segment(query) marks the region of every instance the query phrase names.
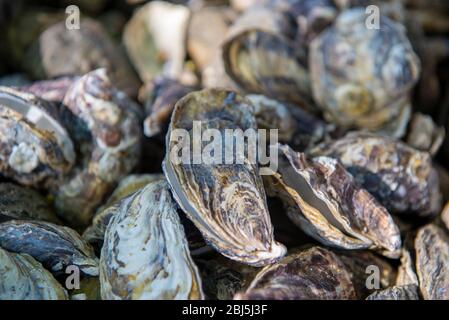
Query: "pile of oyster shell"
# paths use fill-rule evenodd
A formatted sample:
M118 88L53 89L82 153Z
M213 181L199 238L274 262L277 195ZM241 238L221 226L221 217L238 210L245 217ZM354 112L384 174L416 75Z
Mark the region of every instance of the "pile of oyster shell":
M113 5L104 0L86 1L57 1L49 2L0 1L0 127L0 299L449 299L449 203L449 172L446 137L449 109L449 2L437 0L254 0L128 1ZM201 128L218 130L277 129L278 141L270 146L279 161L276 169L262 175L260 165L245 158L242 163L218 164L175 161L173 157L187 142L175 135L182 128L193 141L194 121L201 121ZM75 3L81 14L79 28L68 28L66 5Z

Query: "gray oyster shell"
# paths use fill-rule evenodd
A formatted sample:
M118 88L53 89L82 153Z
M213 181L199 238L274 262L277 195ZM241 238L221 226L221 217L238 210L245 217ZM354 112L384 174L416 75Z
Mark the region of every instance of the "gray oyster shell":
M215 128L225 137L225 129L239 129L243 131L256 128L256 122L253 116L253 107L250 102L234 92L220 89L206 89L201 91L190 93L176 104L167 136L167 153L163 163L163 169L177 203L201 232L206 241L222 254L237 261L257 266L268 264L280 259L286 252L285 247L274 240L272 227L267 207L266 198L257 164L252 163L248 158L243 156L242 164L226 164L225 155L224 151L218 164L202 162L195 164L195 154L187 154L193 161L180 161L176 158L180 148L189 147L190 139L195 143L194 133L196 121L200 121L201 129ZM182 137L177 136L180 132L189 134ZM240 154L232 154L234 162Z
M418 287L417 285L409 284L411 285L399 286L395 286L379 291L374 292L365 299L368 300L419 300Z
M405 28L382 15L380 15L380 29L367 28L366 24L367 18L364 8L348 9L338 16L334 24L311 42L309 61L312 87L315 100L328 120L343 127L365 129L371 131L383 132L398 137L403 135L410 116L410 103L408 95L411 89L417 81L420 73L420 62L405 34Z
M191 257L183 229L178 216L166 182L162 180L149 184L144 188L123 200L117 208L117 212L113 215L107 228L100 260L100 273L101 295L103 299L127 300L150 299L202 299L203 295L199 273Z
M81 273L85 275L92 276L98 275L98 261L91 246L75 231L67 227L61 226L46 222L40 221L9 220L0 224L0 247L9 251L28 254L41 263L49 270L53 273L57 275L65 273L67 267L72 265L78 267Z
M42 265L27 254L19 254L9 252L0 248L0 300L67 300L67 294L65 290L50 273Z

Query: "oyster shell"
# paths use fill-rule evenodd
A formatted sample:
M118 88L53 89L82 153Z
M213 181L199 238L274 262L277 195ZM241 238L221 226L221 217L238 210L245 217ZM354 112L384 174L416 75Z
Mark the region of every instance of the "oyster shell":
M176 102L188 93L195 90L195 88L191 86L187 86L180 83L178 81L166 78L157 78L154 82L154 88L152 97L145 102L145 107L147 114L147 116L144 122L144 132L147 137L151 137L162 132L167 127Z
M29 93L25 93L6 87L0 87L0 172L5 176L13 179L22 184L29 186L49 186L70 170L74 163L76 157L73 144L71 139L61 122L58 111L53 105L46 102Z
M167 137L167 153L163 163L163 170L178 204L201 232L206 241L222 254L232 259L252 265L259 266L274 262L282 257L286 251L285 247L274 240L272 227L267 207L266 198L257 165L252 163L243 155L232 152L233 162L239 156L243 156L242 164L226 164L225 152L220 155L219 164L210 165L201 161L196 165L196 160L183 162L178 161L176 152L187 145L194 134L194 121L201 121L201 130L212 128L220 131L222 137L225 137L225 129L239 129L243 131L256 128L256 122L252 114L254 110L250 102L234 92L216 89L207 89L191 93L176 103ZM188 136L179 138L177 129L188 130ZM194 145L189 156L197 157Z
M429 152L434 157L438 151L443 143L445 136L445 131L444 127L440 127L435 124L430 116L419 113L415 113L410 122L408 133L406 139L407 144L414 148L418 150Z
M419 300L418 289L417 285L410 284L410 285L399 286L395 286L379 291L374 292L365 299L368 300Z
M261 270L254 279L248 289L244 292L236 294L234 299L239 300L245 300L249 299L253 300L276 299L290 300L333 299L356 299L355 291L349 275L344 265L336 255L329 250L319 247L312 247L312 248L289 254L280 261Z
M80 280L80 288L75 290L71 293L70 299L73 300L101 300L100 285L99 277L87 277Z
M64 289L56 280L42 265L27 254L23 254L11 253L0 248L0 300L63 300L67 299L67 294Z
M370 29L366 27L367 16L364 8L345 10L336 20L335 24L322 33L312 41L310 49L310 58L309 62L314 99L324 112L326 119L343 127L350 128L354 127L371 131L383 132L398 137L404 135L406 125L410 116L410 104L408 94L418 79L420 71L420 62L405 34L405 30L402 25L394 22L384 16L380 16L380 29Z
M27 220L40 220L50 222L57 224L61 224L61 222L51 207L49 202L41 195L36 191L32 189L23 187L12 183L0 183L0 221L12 219Z
M41 34L33 51L29 52L29 58L36 62L32 65L39 68L31 68L30 72L37 78L48 78L67 75L83 75L93 70L100 68L107 68L115 85L130 96L136 96L140 83L138 79L127 60L126 56L122 49L116 45L106 32L100 23L90 18L84 17L80 23L80 28L76 30L68 30L64 21L57 23L50 27Z
M139 8L134 14L125 27L123 35L123 41L128 54L142 81L147 82L151 81L156 75L161 73L166 76L176 79L181 75L183 68L184 60L186 53L185 43L186 39L187 27L190 15L190 11L186 6L169 3L161 1L152 1Z
M369 248L379 250L385 255L391 257L398 257L401 246L401 242L399 230L387 210L376 201L374 197L356 183L352 177L337 160L326 157L318 157L311 159L307 159L304 154L295 152L287 146L278 145L279 157L278 173L264 177L271 192L280 196L286 204L288 217L309 235L326 245L338 248L351 249Z
M63 76L56 79L48 80L44 80L35 82L30 85L26 86L22 86L17 89L26 92L31 93L44 100L57 103L61 103L63 101L64 97L68 90L79 77L77 76Z
M354 176L355 180L372 194L389 210L394 213L428 216L435 215L441 208L441 194L439 190L438 176L432 164L432 159L428 153L416 150L397 140L384 136L358 132L353 132L337 140L319 146L310 152L311 155L320 155L333 157L339 159L349 172Z
M445 206L441 214L441 219L447 230L449 231L449 201Z
M151 182L163 179L163 174L142 174L140 175L130 175L121 180L119 184L104 205L100 207L94 217L91 225L83 232L83 238L85 239L99 251L103 244L104 235L108 224L113 214L117 212L119 202L123 199L132 194Z
M104 243L101 254L100 268L101 297L107 299L202 299L201 279L189 252L183 229L175 209L175 204L171 198L167 183L163 180L148 184L147 186L121 202L111 220L106 231Z
M418 278L415 271L415 266L409 251L403 248L401 259L401 265L399 266L396 281L396 286L402 286L413 285L418 286L419 284Z
M138 107L121 92L115 89L104 69L98 69L83 76L72 85L65 96L63 103L77 118L72 129L74 139L80 147L82 161L78 162L76 167L60 186L54 189L55 199L55 205L60 215L75 226L86 226L91 220L94 208L99 205L105 194L124 176L130 172L139 161L142 135L138 116L134 110Z
M47 222L37 221L9 220L0 224L0 247L11 252L24 253L28 254L41 263L54 274L63 274L66 267L72 265L77 266L82 273L89 276L93 276L98 275L98 260L95 256L94 252L90 245L82 239L78 233L68 227L60 226Z
M445 231L435 225L429 224L418 231L415 241L416 261L416 267L419 280L420 291L424 299L429 300L449 300L449 238Z
M368 288L367 283L368 278L371 274L368 268L371 266L376 266L379 270L379 281L380 289L386 289L395 285L399 285L395 279L397 275L395 268L390 264L388 260L377 255L370 251L344 251L336 253L346 267L351 277L351 280L355 288L358 299L364 299L368 296L373 293L375 289Z

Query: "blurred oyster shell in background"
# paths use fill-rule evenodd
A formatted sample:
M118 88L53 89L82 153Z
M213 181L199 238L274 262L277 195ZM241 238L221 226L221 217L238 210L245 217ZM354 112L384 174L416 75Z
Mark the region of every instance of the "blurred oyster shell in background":
M389 210L393 213L407 215L430 216L434 215L440 211L441 203L441 194L439 188L438 176L429 153L416 150L403 143L390 137L358 132L352 132L339 139L319 146L311 151L310 154L327 156L337 158L354 177L356 181L372 194Z
M366 28L366 9L358 8L344 11L337 19L334 25L323 32L312 42L310 50L310 67L312 88L315 100L324 112L325 117L330 121L344 127L365 129L371 131L383 132L398 137L403 136L410 114L409 93L418 79L420 71L420 62L406 36L404 27L384 16L380 16L380 30Z
M425 151L429 152L432 156L436 155L442 144L444 140L445 136L445 131L444 127L437 126L434 122L430 116L419 113L415 113L411 119L406 140L407 144L412 147L418 150Z
M0 248L0 300L67 300L67 294L63 287L55 279L42 265L27 254L23 254L11 253Z
M51 222L57 224L62 224L61 220L56 215L49 201L48 201L40 194L36 190L28 188L11 183L0 183L0 222L6 220L12 219L25 220L37 220Z
M420 291L424 299L429 300L449 300L449 237L444 230L431 223L419 230L415 239L416 263L416 267L419 280Z
M419 300L418 290L418 286L411 284L412 285L399 286L395 286L379 291L374 292L365 299L368 300Z
M77 266L83 275L93 276L98 275L98 261L91 246L75 231L67 227L61 226L46 222L40 221L11 220L6 222L0 223L0 247L9 251L28 254L41 263L54 274L59 275L65 273L65 268L70 265Z
M64 22L58 23L52 26L42 33L38 41L37 52L32 51L34 59L39 59L34 63L34 67L29 70L36 78L48 78L66 75L83 75L98 68L106 68L110 74L116 86L131 96L136 96L139 85L139 81L133 71L124 53L112 40L101 25L101 24L85 16L81 21L80 29L76 30L68 30Z
M199 273L190 255L183 228L175 209L175 204L171 197L167 184L164 180L151 183L133 195L123 200L117 208L117 212L112 217L106 232L100 260L100 273L101 293L102 299L133 299L202 299L203 295Z
M239 300L295 300L330 299L356 299L356 294L348 272L345 266L335 254L328 250L320 247L311 247L313 248L301 250L295 253L291 253L280 261L261 270L254 279L247 290L241 293L236 294L234 299Z
M225 137L225 129L239 129L243 131L256 128L256 121L253 116L254 108L249 101L234 92L218 89L205 89L187 95L177 102L173 113L167 138L167 152L163 164L163 169L176 201L189 218L201 232L206 241L222 254L232 259L255 266L259 266L275 262L285 255L287 248L273 239L273 229L267 207L266 198L257 163L252 163L248 158L232 149L222 153L216 164L209 164L204 161L196 163L195 145L190 144L190 140L202 150L203 146L193 135L195 121L200 121L201 130L216 129ZM185 146L189 147L189 154L183 156L193 157L190 161L177 161L178 151ZM177 129L187 130L189 135L185 137L177 136ZM232 164L227 164L226 154L232 152ZM234 146L236 137L234 133L231 137ZM240 156L244 157L240 165L237 160ZM248 143L244 141L244 149L248 150ZM230 145L228 140L228 144L221 145L228 149Z
M162 74L168 77L176 79L180 76L183 70L186 51L186 39L188 22L190 17L190 11L186 6L160 1L152 1L137 9L133 16L128 22L125 27L123 35L123 41L129 56L140 77L143 82L149 82L158 74Z
M398 258L401 242L399 230L387 210L370 194L358 185L352 177L337 160L326 157L318 157L311 159L307 159L304 154L295 152L287 146L278 145L279 157L278 173L271 175L264 176L267 187L271 193L276 194L284 201L288 217L307 234L326 245L338 248L351 249L371 248L381 251L384 255L394 258Z

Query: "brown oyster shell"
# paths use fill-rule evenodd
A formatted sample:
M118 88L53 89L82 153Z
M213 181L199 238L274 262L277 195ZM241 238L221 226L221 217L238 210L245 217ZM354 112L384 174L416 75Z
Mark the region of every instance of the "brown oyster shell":
M67 293L64 289L51 274L38 262L30 256L26 254L11 253L0 248L0 272L1 276L0 287L0 300L67 300Z
M412 118L409 125L408 133L406 139L407 144L414 148L418 150L429 152L432 156L435 156L442 145L445 137L445 131L444 127L440 127L436 125L430 116L419 113L415 113Z
M430 216L439 212L441 205L441 194L439 190L438 176L432 162L431 156L426 152L421 152L412 148L401 142L389 137L359 132L352 132L337 140L322 145L311 151L311 155L321 155L337 158L363 187L376 197L388 210L394 213L407 214L423 216Z
M288 217L309 235L326 245L338 248L351 249L371 248L381 251L385 256L398 257L401 246L401 242L399 230L387 210L377 202L375 198L356 183L352 177L337 160L326 157L318 157L308 160L304 154L295 152L287 146L278 145L279 157L278 173L266 176L267 187L275 194L279 195L286 205Z
M74 163L76 157L72 141L63 125L59 112L55 106L31 94L22 92L6 87L0 87L0 172L5 176L11 178L24 185L31 186L40 186L47 187L59 179L70 170Z
M444 225L449 232L449 201L444 207L441 213L441 219Z
M84 231L83 236L94 248L101 250L106 229L113 214L117 212L117 206L120 201L130 195L136 192L151 182L163 179L163 174L140 174L138 175L129 175L122 179L114 191L108 199L105 204L100 207L94 217L91 225Z
M256 128L256 121L252 115L253 107L248 100L231 91L216 89L206 89L201 91L191 93L179 100L173 113L167 139L167 153L163 165L165 175L170 184L175 199L189 218L201 232L206 241L222 254L232 259L252 265L259 266L274 262L282 257L286 251L285 247L274 240L272 227L267 207L266 198L257 165L252 163L245 156L243 164L226 164L224 152L221 159L224 164L210 165L200 161L200 165L193 163L196 159L187 163L179 163L174 157L179 147L189 146L195 125L194 121L201 121L202 130L209 128L214 128L221 131L223 138L225 129L239 129L243 131ZM188 130L188 136L179 138L176 129Z
M414 262L409 251L403 248L401 258L401 263L398 269L396 280L396 286L419 285L418 277L416 274Z
M139 161L142 135L138 116L135 111L138 107L121 92L114 88L104 68L98 69L83 76L71 86L65 96L63 103L76 117L77 122L71 124L74 137L81 149L82 159L63 183L53 190L55 197L55 205L60 215L75 226L86 226L92 217L94 208L98 206L106 193L123 177L130 172Z
M268 299L283 300L340 299L356 299L355 291L349 275L344 265L336 255L329 250L319 247L313 247L311 248L290 254L277 263L266 267L259 272L252 282L248 289L244 292L236 294L234 299L239 300L264 300Z
M410 284L410 285L399 286L395 286L379 291L374 292L365 299L368 300L419 300L418 289L417 285Z
M419 280L420 291L424 299L429 300L449 300L449 237L445 231L433 224L429 224L419 230L415 239L416 263L416 267Z
M183 229L178 216L166 182L162 180L149 184L144 188L121 202L108 225L101 254L100 269L101 296L104 299L202 299L201 279L189 252Z
M406 125L410 116L410 104L408 95L411 89L418 79L420 70L420 63L407 38L403 26L392 21L384 16L380 16L380 30L368 29L365 24L367 17L364 8L345 10L337 19L334 25L323 32L312 42L309 55L312 87L315 100L324 112L325 117L330 121L344 127L352 127L386 133L398 137L404 135Z
M61 220L57 217L50 204L44 197L35 190L17 185L12 183L0 183L0 221L12 219L25 220L38 220L50 222L57 224L61 224Z
M65 267L72 265L77 266L82 273L89 276L93 276L98 275L98 261L91 246L75 231L67 227L56 225L48 222L38 221L13 220L0 223L0 247L9 251L28 254L40 262L53 273L57 274L61 274L65 273Z

